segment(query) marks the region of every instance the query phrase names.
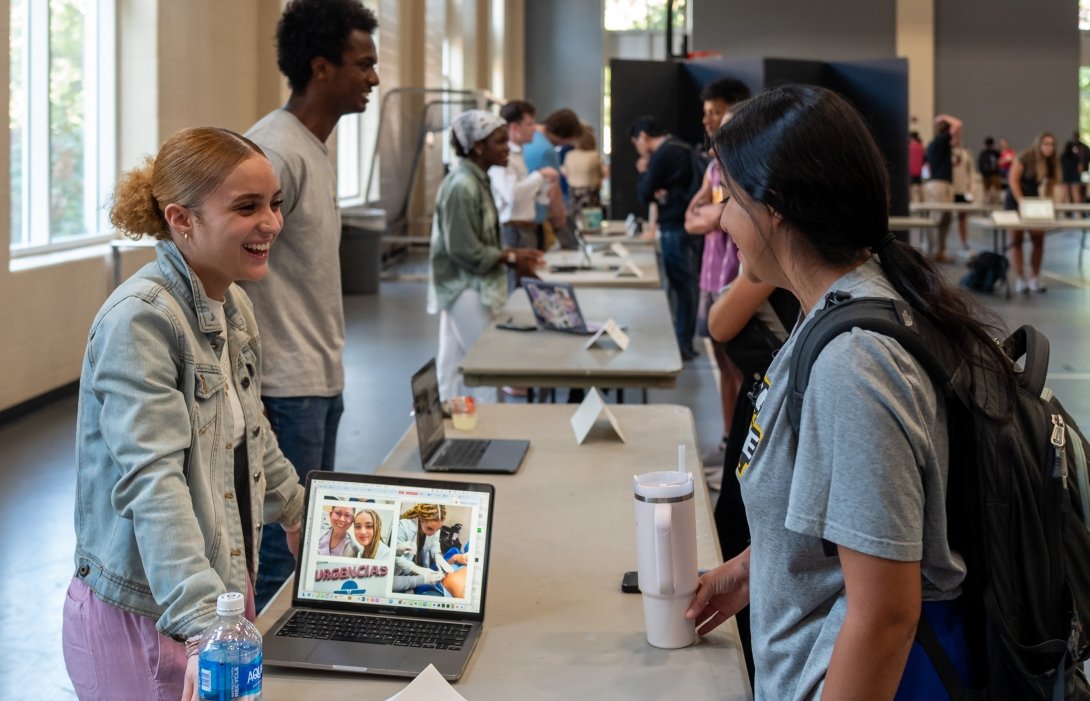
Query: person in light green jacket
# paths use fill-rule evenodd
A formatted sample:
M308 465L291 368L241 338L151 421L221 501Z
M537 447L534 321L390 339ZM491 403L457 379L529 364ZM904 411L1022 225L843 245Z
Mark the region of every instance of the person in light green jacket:
M535 271L543 262L542 252L534 249L501 247L498 218L487 174L489 166L506 166L509 153L506 123L498 116L484 110L469 110L458 116L452 126L452 145L460 160L439 186L432 228L427 309L429 314L440 314L440 332L437 371L441 397L446 398L469 394L458 371L461 360L507 300L506 265L514 267L521 277L536 277ZM473 395L482 400L495 400L495 391L478 388Z

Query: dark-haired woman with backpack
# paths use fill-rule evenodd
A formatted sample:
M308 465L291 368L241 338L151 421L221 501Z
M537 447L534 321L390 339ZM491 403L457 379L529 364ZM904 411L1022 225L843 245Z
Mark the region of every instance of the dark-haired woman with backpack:
M830 294L901 299L978 363L1007 364L969 298L948 284L930 261L888 233L889 185L885 162L862 118L841 96L817 87L785 86L768 91L739 106L732 121L716 133L715 146L730 197L720 223L740 249L742 276L788 290L799 300L803 316L765 373L736 472L745 505L752 541L747 550L702 577L688 614L704 633L749 605L752 629L756 698L780 701L802 699L946 699L929 662L912 642L922 615L932 625L964 681L970 676L958 599L965 574L964 560L947 541L948 433L944 398L915 358L891 338L857 328L832 339L814 362L797 431L787 417L789 368L799 334L827 304Z

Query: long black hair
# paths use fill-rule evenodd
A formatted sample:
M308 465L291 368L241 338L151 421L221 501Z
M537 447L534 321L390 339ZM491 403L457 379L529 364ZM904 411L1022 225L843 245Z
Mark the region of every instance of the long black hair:
M889 181L887 167L869 129L857 111L837 93L815 86L787 85L771 89L737 106L732 120L717 130L713 143L729 189L741 189L750 199L777 212L791 229L805 239L820 260L832 266L843 266L865 259L867 250L884 241L889 231ZM994 339L999 324L982 320L987 313L966 294L949 284L930 261L909 244L895 240L882 246L877 258L887 279L906 302L964 351L964 357L1000 372L1013 388L1014 377L1011 363Z

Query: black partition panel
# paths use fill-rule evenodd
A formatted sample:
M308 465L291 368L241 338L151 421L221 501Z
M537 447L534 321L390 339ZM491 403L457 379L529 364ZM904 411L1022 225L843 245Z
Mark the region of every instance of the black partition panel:
M829 64L834 75L833 84L828 86L846 97L861 113L869 125L889 168L891 195L891 215L908 216L909 184L907 153L908 115L908 85L907 60L899 58L858 62L834 62Z
M657 118L666 129L673 132L681 121L676 107L683 102L692 102L691 87L682 78L682 64L676 62L619 60L610 60L611 78L611 91L610 218L621 219L632 213L646 218L648 208L637 200L635 191L637 155L629 137L629 127L637 117L649 114Z
M647 208L639 204L635 195L635 153L628 136L628 125L640 114L654 114L670 132L695 145L702 142L700 90L709 83L724 77L733 77L745 83L755 94L766 88L786 83L814 84L834 90L850 101L866 119L890 169L891 193L891 214L907 214L908 192L907 157L908 104L907 59L882 59L869 61L835 62L766 58L732 58L681 62L611 60L612 88L611 218L623 218L633 212L645 217Z

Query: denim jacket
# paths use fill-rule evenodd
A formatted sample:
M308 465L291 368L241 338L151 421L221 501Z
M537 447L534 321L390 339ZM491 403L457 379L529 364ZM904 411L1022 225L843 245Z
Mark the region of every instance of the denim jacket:
M81 375L77 423L76 574L104 601L125 610L157 619L157 630L178 640L198 634L214 621L217 596L226 591L246 592L249 578L241 521L234 493L233 417L225 392L225 378L219 363L223 329L211 312L203 286L172 241L157 243L157 258L116 289L98 313L91 327ZM250 300L237 285L228 288L224 307L228 356L235 371L234 387L243 408L254 520L294 525L301 516L304 495L295 470L281 452L260 404L261 346ZM254 573L262 525L256 522L253 533Z

